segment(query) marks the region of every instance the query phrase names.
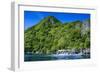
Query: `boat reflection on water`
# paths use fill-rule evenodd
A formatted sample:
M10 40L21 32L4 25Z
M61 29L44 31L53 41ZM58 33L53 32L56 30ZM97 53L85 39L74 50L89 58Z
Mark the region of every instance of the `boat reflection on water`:
M77 59L82 57L82 53L80 53L76 54L75 52L71 52L64 50L58 50L57 53L52 55L52 56L57 58L60 59L72 59L70 58L75 59L73 58Z

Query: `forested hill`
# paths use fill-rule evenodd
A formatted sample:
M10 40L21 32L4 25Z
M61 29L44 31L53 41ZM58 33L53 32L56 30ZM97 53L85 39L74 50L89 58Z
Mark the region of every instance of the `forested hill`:
M65 50L70 49L68 50L75 48L73 49L80 50L82 48L90 48L90 20L88 19L82 22L80 21L75 21L67 23L64 23L64 24L56 18L53 16L50 16L46 17L37 24L25 30L24 34L25 33L24 37L25 35L24 42L25 48L25 52L30 51L34 53L39 52L37 53L44 54L50 54L54 53L58 50L63 49L67 49Z

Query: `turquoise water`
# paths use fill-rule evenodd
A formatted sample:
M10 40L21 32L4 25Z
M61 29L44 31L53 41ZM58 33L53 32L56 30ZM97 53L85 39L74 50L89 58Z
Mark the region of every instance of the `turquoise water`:
M25 54L24 57L24 61L27 61L25 62L30 61L43 61L56 60L68 60L81 59L89 59L90 58L90 54L88 55L82 55L84 56L80 55L74 55L68 56L70 55L66 56L57 56L49 55L45 55L33 54L27 55L29 54Z

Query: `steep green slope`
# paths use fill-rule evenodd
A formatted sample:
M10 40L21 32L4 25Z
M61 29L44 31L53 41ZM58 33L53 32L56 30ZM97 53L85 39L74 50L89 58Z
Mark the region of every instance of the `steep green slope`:
M87 31L85 31L84 31L84 35L83 33L82 35L83 31L84 30L86 29L82 27L84 24L82 22L78 21L62 24L58 19L53 16L49 16L47 17L46 17L42 20L36 25L31 27L32 28L27 28L29 29L25 30L25 39L24 37L25 43L24 42L25 48L25 52L30 51L34 53L45 54L50 54L54 53L58 50L63 49L67 49L65 50L69 49L70 50L74 48L74 49L79 50L82 48L90 48L90 29L89 27Z

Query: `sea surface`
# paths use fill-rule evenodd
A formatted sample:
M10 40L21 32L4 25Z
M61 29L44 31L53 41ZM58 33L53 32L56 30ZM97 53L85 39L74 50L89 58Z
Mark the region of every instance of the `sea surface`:
M49 55L35 54L24 54L24 60L25 62L30 61L43 61L56 60L69 60L82 59L89 59L90 57L90 55L83 56L81 55L71 55L65 56L67 55L63 56L65 55L60 56L62 55L58 56L60 55L56 56L58 55L54 56L55 55Z

